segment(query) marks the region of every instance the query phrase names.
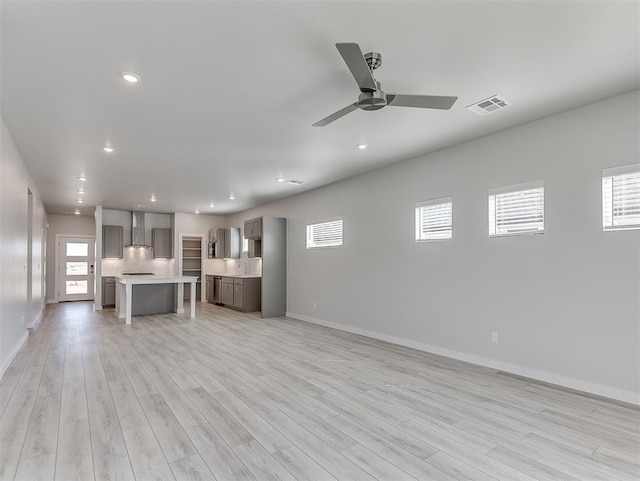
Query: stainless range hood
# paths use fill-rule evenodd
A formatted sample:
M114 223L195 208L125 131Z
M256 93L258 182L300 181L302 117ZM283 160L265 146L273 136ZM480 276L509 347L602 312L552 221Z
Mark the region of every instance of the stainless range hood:
M145 219L144 221L145 214L144 212L136 211L132 211L131 236L131 243L125 247L143 247L152 248L145 243Z

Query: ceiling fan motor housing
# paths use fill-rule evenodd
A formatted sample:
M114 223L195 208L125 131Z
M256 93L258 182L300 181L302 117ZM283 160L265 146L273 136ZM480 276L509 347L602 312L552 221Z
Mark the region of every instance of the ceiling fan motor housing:
M370 111L379 110L387 105L387 100L385 92L379 90L371 92L362 92L359 96L358 101L358 105L360 109Z

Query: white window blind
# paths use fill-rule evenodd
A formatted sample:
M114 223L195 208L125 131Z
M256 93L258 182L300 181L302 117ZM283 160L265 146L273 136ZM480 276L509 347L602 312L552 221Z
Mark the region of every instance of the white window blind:
M544 188L541 182L524 186L514 186L510 188L493 189L489 191L489 236L495 236L516 235L520 234L544 232Z
M415 231L416 241L447 239L452 237L452 197L446 197L418 203L415 208Z
M610 230L640 228L640 171L633 171L633 165L626 169L607 169L603 171L602 188L603 212L603 230Z
M341 246L343 243L343 219L335 220L318 223L310 224L307 225L307 238L306 245L307 249L312 248Z

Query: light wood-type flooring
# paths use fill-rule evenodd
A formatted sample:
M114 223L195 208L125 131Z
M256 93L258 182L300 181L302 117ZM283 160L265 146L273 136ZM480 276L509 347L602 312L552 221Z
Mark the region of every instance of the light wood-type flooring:
M196 320L182 315L136 316L128 327L110 309L93 313L91 303L51 304L0 382L0 479L43 480L293 480L635 480L639 479L639 411L629 406L355 335L288 319L264 319L207 304L198 305Z

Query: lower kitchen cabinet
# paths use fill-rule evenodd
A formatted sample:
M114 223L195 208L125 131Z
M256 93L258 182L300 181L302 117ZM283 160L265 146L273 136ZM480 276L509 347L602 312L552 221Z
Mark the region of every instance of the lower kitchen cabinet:
M115 277L102 277L102 307L110 307L115 306L116 300L116 288Z
M210 275L206 275L205 277L206 281L206 301L210 303L214 303L215 301L215 289L214 276Z
M234 303L234 286L232 277L223 277L222 282L222 303L226 306L232 307Z
M222 304L233 309L245 312L261 311L261 278L257 277L222 277Z

